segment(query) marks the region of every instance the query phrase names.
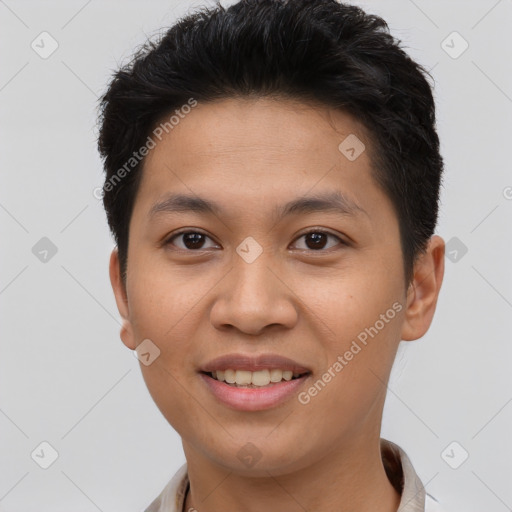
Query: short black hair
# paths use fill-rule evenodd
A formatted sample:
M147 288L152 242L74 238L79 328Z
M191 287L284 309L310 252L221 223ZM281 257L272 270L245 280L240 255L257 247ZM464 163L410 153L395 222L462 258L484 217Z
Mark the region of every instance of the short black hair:
M123 283L126 278L129 225L145 159L136 151L149 143L150 135L158 124L193 101L201 103L236 97L279 97L317 103L349 113L362 123L371 142L370 154L373 177L392 202L399 222L405 281L410 283L415 258L424 251L437 223L439 196L443 167L435 121L435 106L428 71L409 57L401 47L401 41L391 36L387 23L380 17L365 13L361 8L333 0L241 0L226 9L218 3L212 8L203 7L179 20L155 41L149 40L138 49L129 63L117 70L100 102L98 149L104 161L105 177L103 200L108 222L118 247Z

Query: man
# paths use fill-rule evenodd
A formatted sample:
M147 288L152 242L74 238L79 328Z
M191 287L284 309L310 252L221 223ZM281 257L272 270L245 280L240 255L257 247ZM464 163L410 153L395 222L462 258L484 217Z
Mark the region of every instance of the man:
M217 511L434 511L437 503L427 494L403 449L379 437L387 383L399 342L423 337L432 320L444 272L444 241L434 234L443 166L435 124L435 106L425 70L404 53L382 19L335 0L243 0L227 8L203 9L177 22L158 43L147 43L129 64L116 73L103 99L99 148L105 163L104 206L117 245L110 259L110 276L122 322L121 341L139 356L144 379L157 406L182 439L186 462L146 512Z

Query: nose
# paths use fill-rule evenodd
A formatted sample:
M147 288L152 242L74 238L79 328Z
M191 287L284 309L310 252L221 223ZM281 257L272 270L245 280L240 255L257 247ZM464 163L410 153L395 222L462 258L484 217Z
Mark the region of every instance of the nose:
M296 297L285 278L264 254L251 263L246 262L241 258L235 256L233 268L219 284L217 297L210 311L210 318L213 326L220 330L236 329L250 335L260 335L265 329L292 328L296 324L298 316L298 309L296 305Z

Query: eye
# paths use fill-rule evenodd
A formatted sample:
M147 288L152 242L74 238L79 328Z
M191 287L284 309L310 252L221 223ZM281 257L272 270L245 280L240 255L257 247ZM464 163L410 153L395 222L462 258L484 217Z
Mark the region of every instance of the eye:
M186 231L182 231L174 234L165 241L164 245L174 245L173 240L181 238L182 246L177 245L178 248L185 251L190 250L201 250L209 248L204 246L205 239L211 239L210 237L203 233L199 231L188 230Z
M208 239L212 241L210 237L201 231L193 230L184 230L170 236L164 243L164 245L173 245L182 250L187 251L202 251L211 247L205 247L205 241ZM317 228L304 233L295 240L299 240L305 238L306 247L298 247L302 250L309 250L318 251L324 249L328 249L336 245L335 243L327 248L329 238L343 245L348 245L340 237ZM174 242L174 240L179 240L181 245ZM213 248L217 245L214 243Z
M336 240L343 245L347 245L341 238L326 231L323 231L319 229L313 229L303 234L296 239L298 240L305 237L305 241L306 247L300 248L298 249L308 250L312 250L317 251L326 248L327 241L329 237Z

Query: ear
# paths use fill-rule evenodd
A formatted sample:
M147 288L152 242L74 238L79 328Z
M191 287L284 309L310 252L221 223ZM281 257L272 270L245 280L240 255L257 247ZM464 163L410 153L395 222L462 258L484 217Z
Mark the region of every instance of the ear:
M444 275L444 265L445 243L441 237L434 235L429 241L425 253L419 255L414 265L413 278L409 286L407 294L407 303L402 331L402 340L411 341L422 337L428 330L432 321Z
M117 247L112 252L110 258L109 271L110 279L118 310L122 318L123 322L120 333L120 338L126 346L132 350L135 350L136 346L135 339L131 322L129 318L129 311L128 300L125 286L121 278L121 274L119 257Z

